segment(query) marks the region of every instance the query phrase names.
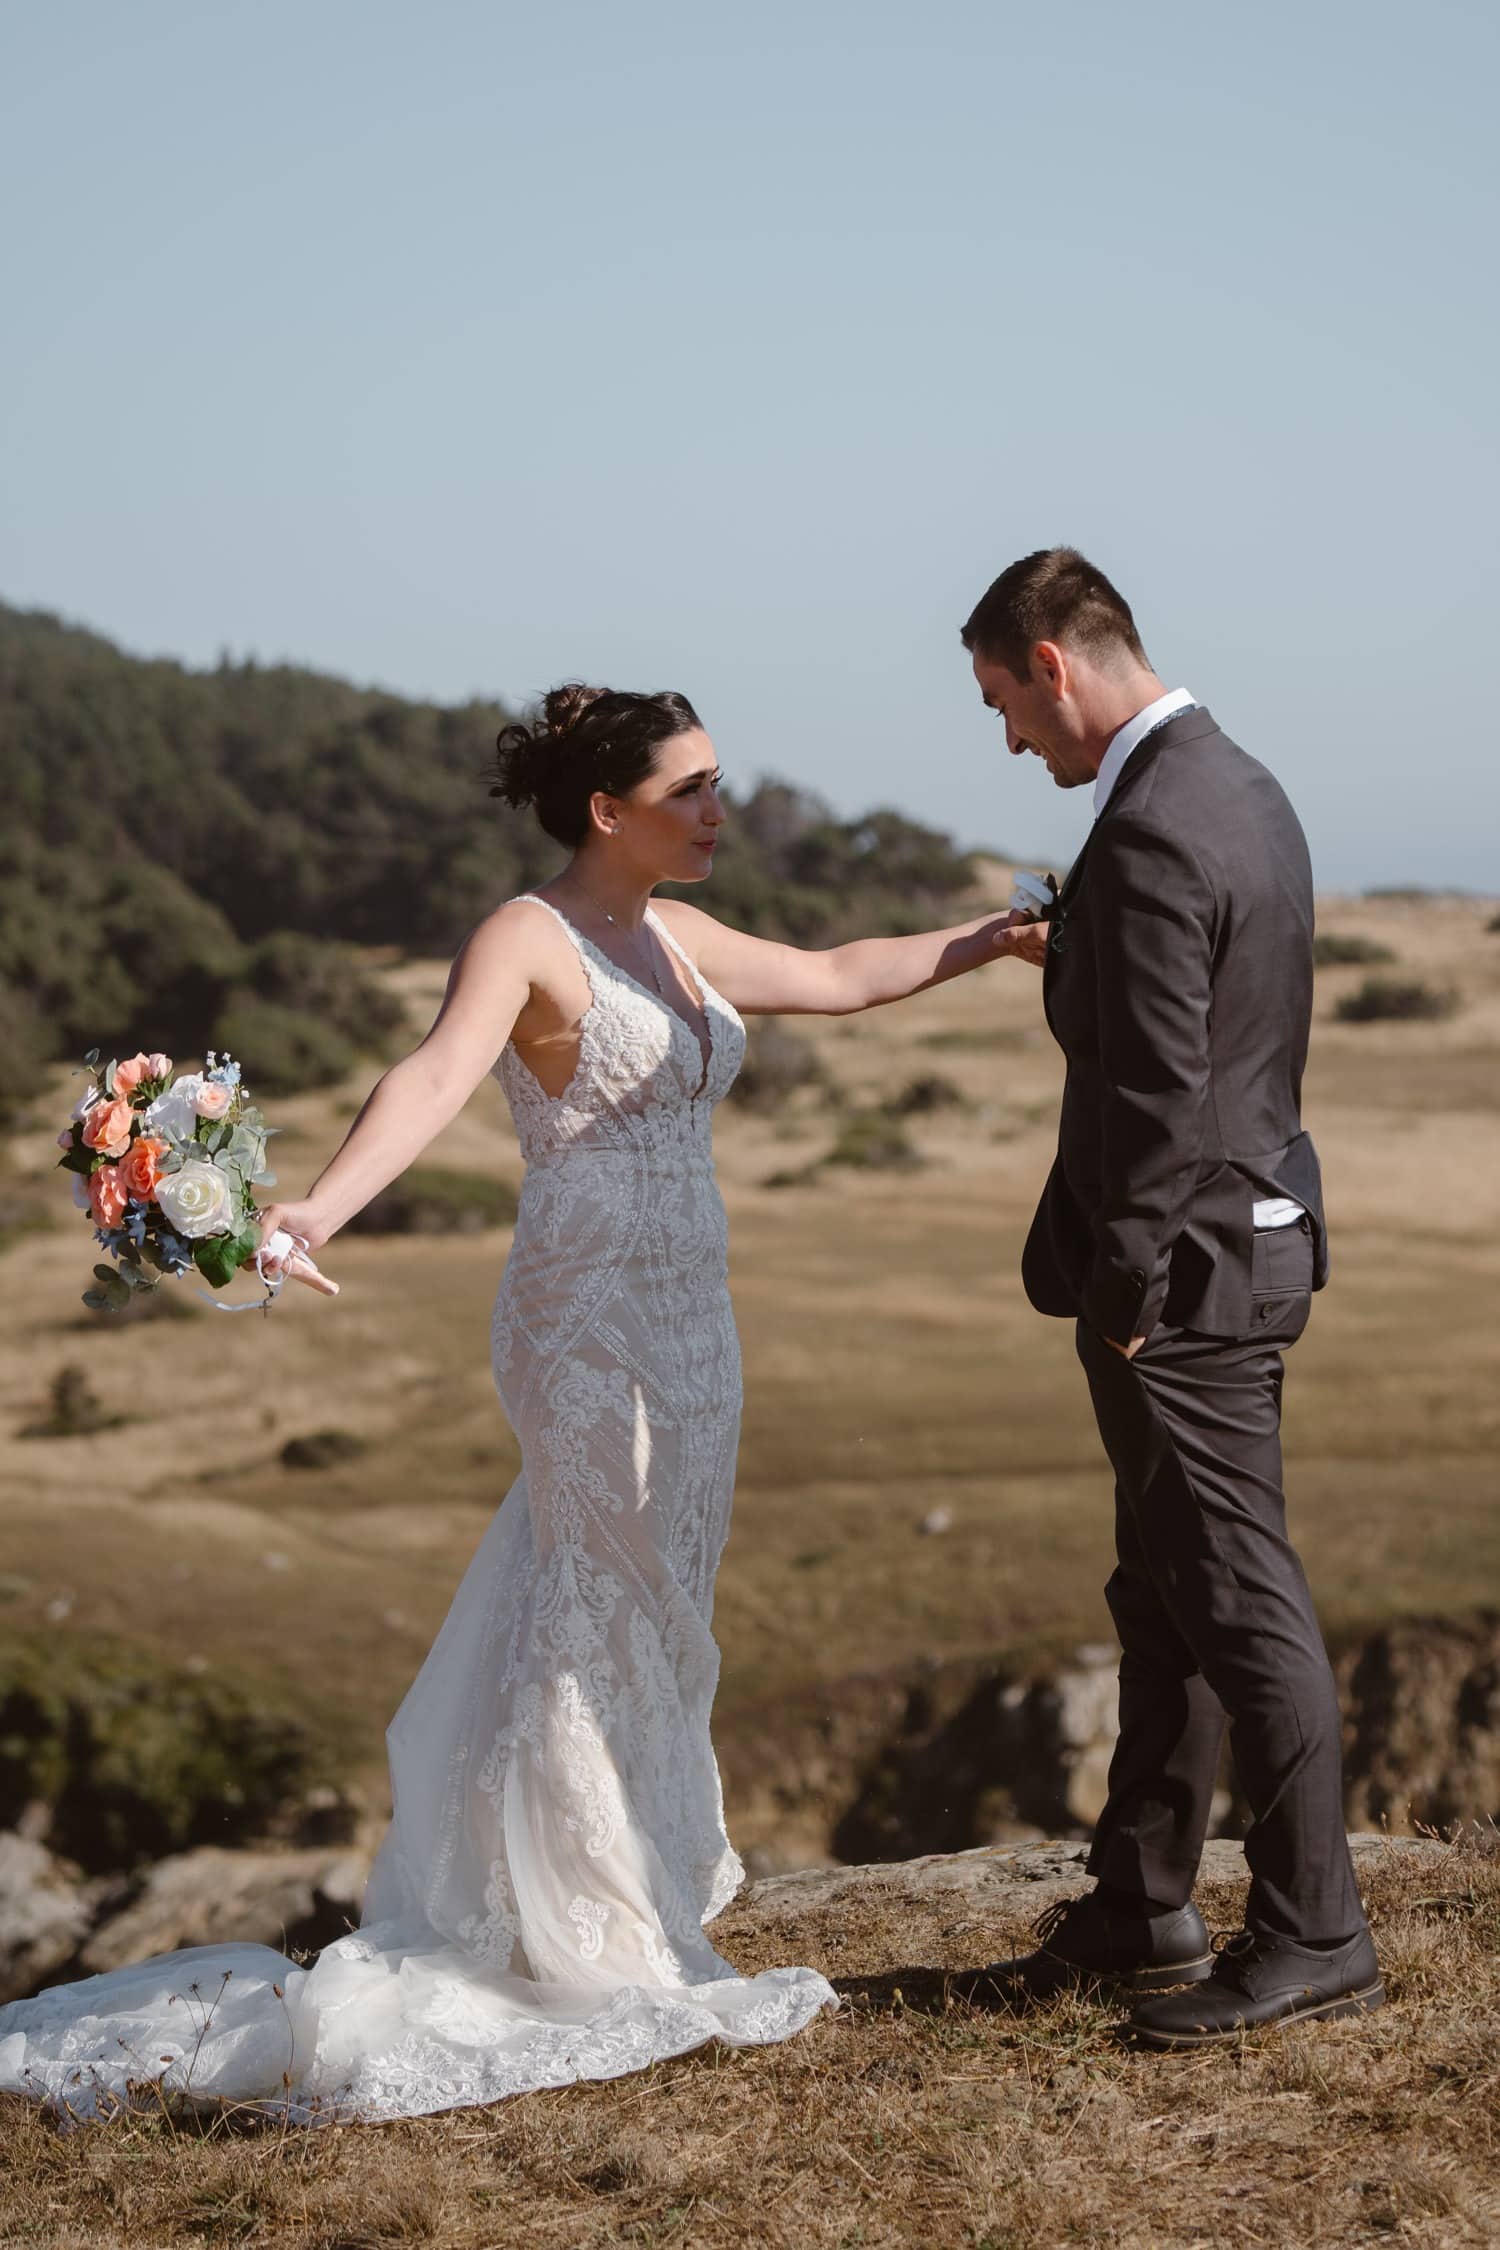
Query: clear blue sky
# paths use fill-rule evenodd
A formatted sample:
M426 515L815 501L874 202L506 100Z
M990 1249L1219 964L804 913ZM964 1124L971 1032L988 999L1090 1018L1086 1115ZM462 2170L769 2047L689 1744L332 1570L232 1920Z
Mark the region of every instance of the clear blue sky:
M1059 797L1036 761L1007 762L970 681L955 629L987 581L1014 555L1061 538L1085 547L1133 599L1152 659L1282 775L1303 815L1325 887L1414 879L1500 889L1493 657L1497 596L1497 10L1476 4L1008 5L992 0L482 5L476 0L263 0L255 7L78 4L7 11L0 38L5 350L0 359L0 594L90 623L138 651L289 658L419 695L524 697L567 675L691 693L737 783L772 770L854 809L891 801L964 837L1065 858L1088 822L1083 793Z

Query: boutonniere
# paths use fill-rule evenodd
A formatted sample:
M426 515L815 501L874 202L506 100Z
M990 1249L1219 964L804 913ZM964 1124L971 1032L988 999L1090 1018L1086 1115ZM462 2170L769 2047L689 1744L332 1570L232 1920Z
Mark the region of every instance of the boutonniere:
M1016 870L1013 876L1013 888L1009 904L1011 911L1024 913L1034 920L1045 919L1051 915L1059 894L1059 885L1055 875Z

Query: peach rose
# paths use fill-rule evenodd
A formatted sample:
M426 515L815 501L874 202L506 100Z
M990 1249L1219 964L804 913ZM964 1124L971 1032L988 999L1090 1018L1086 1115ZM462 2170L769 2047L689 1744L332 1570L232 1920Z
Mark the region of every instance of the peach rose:
M210 1121L222 1118L229 1108L232 1096L232 1088L220 1082L206 1080L197 1088L194 1098L194 1108L198 1117Z
M116 1064L114 1072L114 1089L117 1097L129 1097L144 1080L167 1077L172 1069L171 1059L159 1052L148 1053L142 1052L130 1059Z
M83 1140L90 1149L111 1157L121 1156L129 1145L133 1114L128 1099L103 1099L89 1110L83 1122Z
M93 1173L88 1182L89 1206L96 1225L101 1228L111 1228L119 1224L125 1210L127 1195L120 1176L122 1168L116 1164L107 1164Z
M137 1138L117 1168L127 1194L139 1202L149 1202L155 1194L160 1176L160 1160L167 1150L168 1143L143 1134Z

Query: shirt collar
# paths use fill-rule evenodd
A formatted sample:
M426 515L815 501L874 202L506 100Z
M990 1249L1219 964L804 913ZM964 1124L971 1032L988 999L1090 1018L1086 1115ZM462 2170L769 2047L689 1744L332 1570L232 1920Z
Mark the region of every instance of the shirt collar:
M1195 706L1195 698L1183 687L1163 694L1136 714L1111 739L1097 774L1094 793L1094 816L1096 821L1104 810L1127 760L1145 737L1168 718Z

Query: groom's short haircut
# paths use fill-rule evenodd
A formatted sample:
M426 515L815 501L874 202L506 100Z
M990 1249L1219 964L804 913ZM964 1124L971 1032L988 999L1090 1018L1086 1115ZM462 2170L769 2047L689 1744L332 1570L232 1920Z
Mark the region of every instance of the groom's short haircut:
M1101 664L1127 655L1144 664L1146 657L1130 608L1110 580L1073 547L1056 547L1037 551L1011 564L989 587L960 631L964 647L1004 666L1018 681L1030 677L1030 652L1037 643L1048 640L1078 650Z

